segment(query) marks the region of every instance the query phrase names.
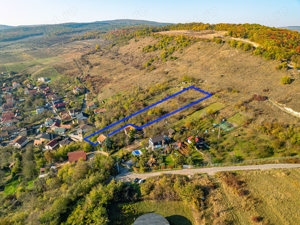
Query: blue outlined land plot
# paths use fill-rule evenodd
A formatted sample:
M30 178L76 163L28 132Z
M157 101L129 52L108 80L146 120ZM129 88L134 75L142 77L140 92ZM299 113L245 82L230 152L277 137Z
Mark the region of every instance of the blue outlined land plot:
M155 103L135 113L116 122L90 135L84 138L84 140L93 145L96 146L99 142L94 143L88 139L96 135L99 135L104 132L107 137L111 136L129 126L139 130L173 115L198 103L205 100L213 95L200 89L191 86L186 88ZM161 106L166 105L171 107L172 104L179 99L179 101L182 95L186 97L189 91L196 91L196 95L188 101L182 101L185 103L184 106L162 113L161 116L150 121L147 121L143 123L138 125L130 123L130 121L133 117L137 117L141 116L144 112L156 109Z

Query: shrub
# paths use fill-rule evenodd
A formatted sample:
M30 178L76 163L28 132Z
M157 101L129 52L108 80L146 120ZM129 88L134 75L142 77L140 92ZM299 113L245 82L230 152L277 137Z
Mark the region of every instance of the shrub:
M285 76L281 78L281 83L285 85L286 84L290 84L292 81L290 77L286 76Z
M288 69L288 67L287 62L284 62L280 64L275 68L279 70L286 69L284 70Z
M243 48L244 51L248 51L252 49L252 45L248 43L246 43Z

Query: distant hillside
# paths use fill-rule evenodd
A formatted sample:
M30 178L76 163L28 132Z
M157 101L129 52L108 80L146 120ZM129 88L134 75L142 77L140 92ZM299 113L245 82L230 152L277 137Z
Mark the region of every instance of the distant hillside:
M2 30L12 28L12 26L2 25L0 25L0 30Z
M23 26L11 27L3 25L0 25L0 42L9 41L13 41L22 39L34 36L42 36L46 35L51 36L59 36L69 34L92 31L96 30L107 31L116 29L128 26L143 25L154 26L159 27L171 24L167 23L160 23L152 21L138 20L121 19L117 20L100 21L85 23L69 23L46 25Z
M284 29L287 29L295 31L299 31L300 33L300 26L289 26L285 27L281 27Z

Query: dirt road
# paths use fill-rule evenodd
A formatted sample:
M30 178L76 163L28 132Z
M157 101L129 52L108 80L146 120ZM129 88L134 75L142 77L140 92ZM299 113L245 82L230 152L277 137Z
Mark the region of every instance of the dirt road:
M241 166L219 167L203 168L193 169L187 169L168 171L163 171L150 173L140 174L136 173L132 173L123 168L120 172L120 174L115 178L118 180L131 180L136 178L145 179L150 177L157 176L163 174L174 174L187 175L191 175L201 173L206 173L210 175L212 175L218 172L225 171L229 171L250 170L261 170L276 169L287 168L285 169L296 168L300 168L300 164L266 164L262 165L249 165Z

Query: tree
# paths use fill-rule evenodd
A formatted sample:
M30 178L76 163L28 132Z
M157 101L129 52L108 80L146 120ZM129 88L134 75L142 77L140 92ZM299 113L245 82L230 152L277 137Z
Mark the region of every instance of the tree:
M31 147L27 147L25 153L24 153L22 158L23 166L23 175L26 180L29 180L33 178L36 174L36 164L34 160L33 148Z
M286 84L290 84L292 81L290 77L286 76L285 76L281 78L281 83L285 85Z
M54 158L55 158L53 153L50 151L46 151L44 154L46 159L49 163L53 162Z
M97 52L100 48L100 47L97 43L95 49Z

